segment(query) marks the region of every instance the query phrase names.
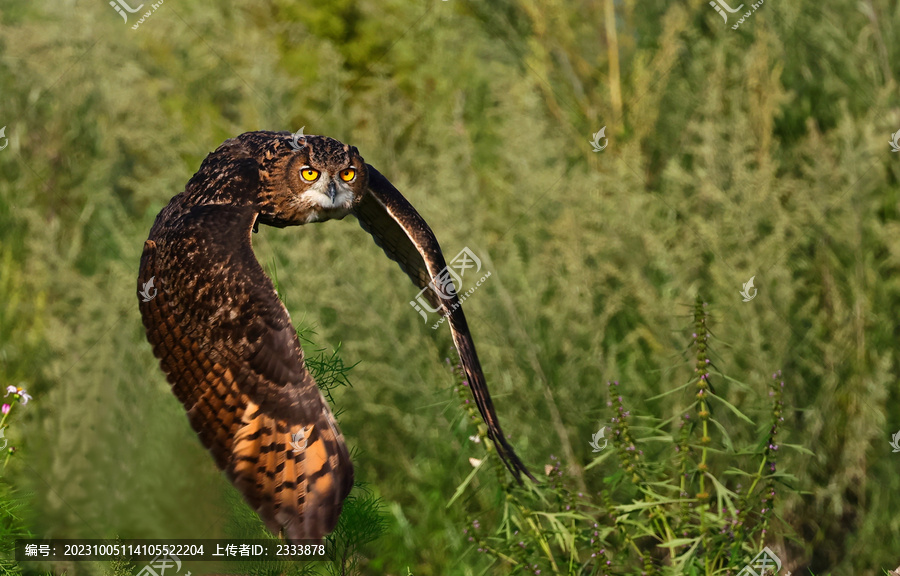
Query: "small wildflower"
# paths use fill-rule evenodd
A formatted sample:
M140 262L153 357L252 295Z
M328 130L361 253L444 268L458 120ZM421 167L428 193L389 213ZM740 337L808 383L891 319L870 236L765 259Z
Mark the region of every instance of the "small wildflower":
M23 388L10 385L7 388L7 392L3 397L9 396L9 394L13 394L14 398L20 400L23 405L25 405L33 398Z
M9 413L11 409L11 405L9 404L3 404L2 407L2 414L5 415Z

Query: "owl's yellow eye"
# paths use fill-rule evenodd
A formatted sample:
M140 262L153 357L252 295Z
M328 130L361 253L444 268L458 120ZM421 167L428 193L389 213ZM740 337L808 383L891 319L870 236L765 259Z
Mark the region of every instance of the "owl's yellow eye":
M308 168L302 168L300 172L303 179L311 182L316 180L319 176L319 171L306 167Z
M340 176L343 181L348 182L352 181L355 177L356 173L356 169L351 168L340 171Z

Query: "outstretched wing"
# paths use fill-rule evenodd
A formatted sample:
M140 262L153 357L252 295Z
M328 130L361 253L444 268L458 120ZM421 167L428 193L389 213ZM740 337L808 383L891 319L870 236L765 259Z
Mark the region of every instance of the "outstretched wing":
M446 268L446 263L434 233L415 209L386 178L368 163L368 190L353 212L363 229L372 235L377 245L381 247L389 258L396 261L419 289L430 287L425 293L433 305L448 314L451 333L478 408L502 460L518 480L521 472L534 479L508 443L497 418L462 308L456 295L444 293L443 298L435 292L431 281Z
M139 287L154 277L158 295L139 305L149 341L175 393L187 411L190 423L220 466L273 533L282 533L289 541L320 539L335 528L344 500L353 485L353 469L344 440L325 401L304 364L302 350L288 314L252 252L249 236L256 215L250 209L209 206L190 210L187 215L167 221L163 213L154 226L141 259ZM292 436L302 431L307 442L291 444Z

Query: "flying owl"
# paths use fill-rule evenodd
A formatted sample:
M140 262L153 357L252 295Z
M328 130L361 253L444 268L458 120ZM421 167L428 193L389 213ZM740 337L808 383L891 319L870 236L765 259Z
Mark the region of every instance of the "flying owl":
M290 132L250 132L228 140L206 157L197 173L157 216L142 254L138 281L140 310L150 344L177 398L183 403L192 426L217 463L272 532L292 541L322 538L333 530L353 482L353 464L336 420L305 365L303 352L287 311L253 253L250 235L262 224L280 228L354 216L375 241L425 293L434 307L449 315L448 322L476 404L501 459L516 478L532 477L507 441L499 425L463 311L455 294L438 295L432 282L446 266L438 241L422 217L386 178L363 160L357 149L325 136L294 137Z

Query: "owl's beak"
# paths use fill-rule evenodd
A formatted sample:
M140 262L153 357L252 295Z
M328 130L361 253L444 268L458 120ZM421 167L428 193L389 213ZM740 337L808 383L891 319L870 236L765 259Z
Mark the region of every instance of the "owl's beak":
M336 187L334 181L329 182L329 183L327 191L329 196L333 204L337 194Z

